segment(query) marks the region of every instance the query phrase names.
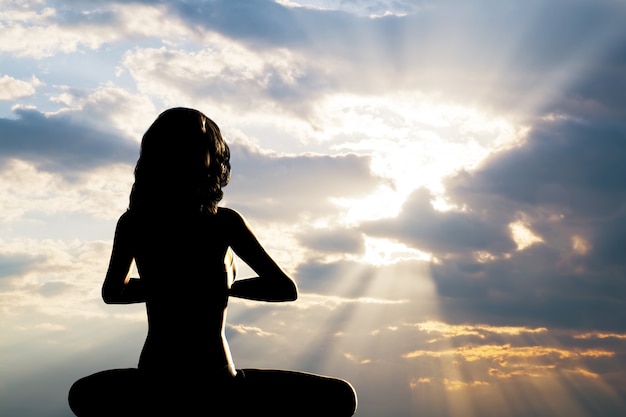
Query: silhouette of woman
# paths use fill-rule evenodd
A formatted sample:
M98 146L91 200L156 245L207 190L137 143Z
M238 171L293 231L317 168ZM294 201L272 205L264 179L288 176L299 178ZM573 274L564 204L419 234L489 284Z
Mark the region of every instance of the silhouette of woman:
M108 304L146 303L148 334L136 368L106 370L75 381L69 392L69 404L75 415L81 417L162 415L212 415L219 412L225 415L318 416L352 416L356 409L356 393L349 383L340 379L294 371L258 369L236 370L224 333L227 303L230 296L270 302L291 301L297 299L297 288L294 282L265 251L242 216L234 210L217 206L230 179L230 154L217 125L198 110L174 107L162 113L143 136L128 210L121 215L116 228L111 258L102 289L103 300ZM256 272L257 277L235 281L235 267L232 250ZM140 278L129 278L129 268L135 259Z

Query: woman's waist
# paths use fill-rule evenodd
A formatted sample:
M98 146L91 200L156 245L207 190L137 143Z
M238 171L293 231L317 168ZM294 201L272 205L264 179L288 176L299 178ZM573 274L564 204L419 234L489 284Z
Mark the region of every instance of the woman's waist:
M196 370L203 373L208 372L217 372L223 369L234 369L232 357L227 344L224 340L210 342L198 340L171 340L165 341L149 337L146 341L140 356L139 367L143 369L150 369L175 371L186 372Z
M182 328L171 329L166 326L158 326L150 325L144 345L144 349L149 349L155 352L165 352L177 353L186 352L189 354L196 354L199 352L208 352L215 353L228 350L228 344L221 327L216 327L212 329L208 329L204 328L200 329L180 329Z
M202 384L212 386L214 382L225 383L223 382L234 381L236 376L242 376L241 371L237 371L233 363L222 366L181 366L183 365L174 366L171 364L154 364L140 360L138 368L141 372L155 382L164 380L167 384L184 385L192 384L197 386Z

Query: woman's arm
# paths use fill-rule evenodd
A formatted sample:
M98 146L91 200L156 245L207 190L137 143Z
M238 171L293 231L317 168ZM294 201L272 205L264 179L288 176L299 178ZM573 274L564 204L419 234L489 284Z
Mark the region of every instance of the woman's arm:
M292 301L297 299L297 287L293 279L283 271L269 255L261 245L245 220L239 213L229 209L223 209L228 218L229 233L232 233L230 240L230 245L236 254L257 273L258 277L237 280L231 285L230 296L248 299L273 302Z
M142 283L140 279L129 277L130 269L133 259L131 244L130 218L126 214L120 217L116 228L112 252L109 265L102 288L102 297L105 303L110 304L125 304L136 303L145 301L145 296Z

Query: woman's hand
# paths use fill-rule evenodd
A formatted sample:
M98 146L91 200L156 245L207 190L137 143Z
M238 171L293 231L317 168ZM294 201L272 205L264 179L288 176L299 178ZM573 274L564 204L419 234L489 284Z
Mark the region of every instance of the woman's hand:
M293 279L280 268L261 245L245 220L239 213L229 209L223 209L224 220L228 222L229 242L234 251L247 265L251 267L258 276L253 278L241 279L234 282L230 289L230 296L254 300L275 302L292 301L297 300L297 287Z
M272 280L265 278L255 277L236 281L231 287L229 295L235 297L260 301L277 302L293 301L297 299L297 289L295 284L291 279L278 279Z

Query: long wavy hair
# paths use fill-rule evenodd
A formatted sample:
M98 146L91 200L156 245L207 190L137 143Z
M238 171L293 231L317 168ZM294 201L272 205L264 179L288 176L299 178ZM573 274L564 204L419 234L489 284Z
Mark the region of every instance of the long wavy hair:
M222 137L218 125L198 110L178 107L162 112L145 133L142 139L140 155L134 171L135 181L130 194L129 209L178 208L198 208L209 213L216 213L218 203L223 197L222 188L226 186L230 179L230 150Z

